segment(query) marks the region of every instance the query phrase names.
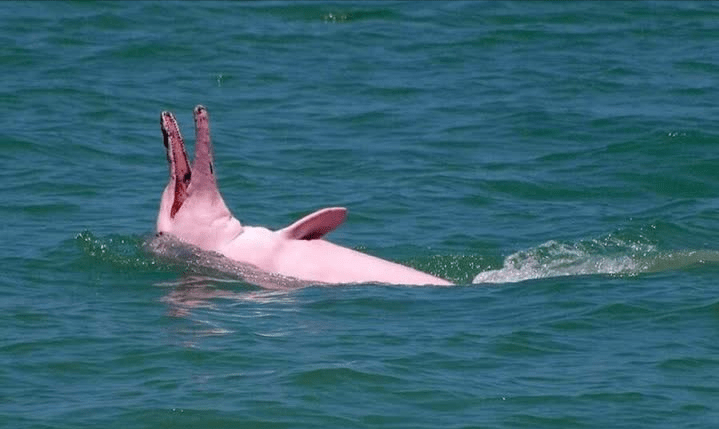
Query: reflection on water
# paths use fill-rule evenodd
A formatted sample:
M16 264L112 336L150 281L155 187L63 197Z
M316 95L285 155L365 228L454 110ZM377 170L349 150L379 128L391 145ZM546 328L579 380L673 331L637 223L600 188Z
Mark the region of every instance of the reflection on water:
M160 300L169 305L168 315L176 317L187 317L191 311L200 309L209 310L217 310L219 300L227 300L237 302L251 302L263 304L289 300L287 292L297 289L257 289L240 281L205 276L191 275L182 277L176 281L158 283L154 286L166 288L170 291ZM227 284L226 289L221 288L222 282Z
M166 316L178 319L179 323L171 329L171 336L184 347L195 348L208 338L231 335L246 335L262 337L283 337L288 335L288 326L284 323L274 326L272 318L282 318L286 310L280 309L275 304L294 303L294 289L261 289L237 280L231 280L199 275L184 275L175 281L158 283L154 285L163 288L168 292L159 300L167 305ZM259 323L255 320L246 324L242 322L238 323L238 319L262 319L267 321ZM248 329L236 334L236 331L241 325ZM272 303L270 310L263 306Z
M233 311L232 306L250 302L254 304L276 303L291 300L291 291L317 284L265 272L249 264L240 263L213 252L208 252L193 246L183 243L171 236L165 234L155 237L145 243L144 248L164 263L177 267L183 274L175 281L154 284L169 291L160 300L168 305L167 316L185 319L191 323L191 327L183 327L177 332L184 347L196 347L199 338L228 335L234 332L223 327L223 318L260 318L268 316L260 309L254 308L250 311L244 308ZM264 336L282 336L286 333L272 331L253 334ZM211 317L205 317L207 312L217 312Z

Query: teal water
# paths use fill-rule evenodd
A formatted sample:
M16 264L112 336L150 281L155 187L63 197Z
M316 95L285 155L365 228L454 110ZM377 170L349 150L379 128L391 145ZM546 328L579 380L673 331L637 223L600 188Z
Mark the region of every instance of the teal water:
M0 316L0 428L222 428L251 427L274 428L712 428L719 423L719 149L719 6L715 2L340 2L336 3L46 2L3 3L0 20L2 196ZM193 106L202 103L210 112L218 178L226 201L243 223L279 228L323 206L346 206L351 213L329 240L430 272L461 284L455 288L357 286L266 289L239 280L230 269L201 263L191 252L162 257L148 251L167 168L159 125L160 111L173 110L190 142Z

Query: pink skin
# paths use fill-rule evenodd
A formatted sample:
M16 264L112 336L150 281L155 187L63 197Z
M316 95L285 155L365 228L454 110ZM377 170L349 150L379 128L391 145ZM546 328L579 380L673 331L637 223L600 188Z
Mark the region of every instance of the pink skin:
M276 232L263 227L243 226L229 211L219 191L214 171L207 110L199 104L194 110L196 137L195 157L191 167L188 162L183 140L174 115L168 111L161 114L161 126L170 167L170 180L162 195L157 222L157 233L167 233L204 250L217 252L233 260L253 265L263 271L307 281L333 284L354 283L377 283L411 285L452 285L448 281L414 269L334 244L321 238L343 223L347 214L347 208L333 207L319 210Z

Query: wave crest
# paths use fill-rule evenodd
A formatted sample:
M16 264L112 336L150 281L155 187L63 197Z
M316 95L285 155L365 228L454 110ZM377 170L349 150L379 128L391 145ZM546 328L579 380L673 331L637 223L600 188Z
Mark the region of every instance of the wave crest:
M683 251L663 252L658 250L656 245L644 239L628 240L612 234L606 237L571 243L565 243L552 240L531 249L517 252L506 257L501 269L485 271L476 275L472 283L510 283L528 280L554 277L598 274L628 276L674 269L678 269L708 262L719 263L719 251Z

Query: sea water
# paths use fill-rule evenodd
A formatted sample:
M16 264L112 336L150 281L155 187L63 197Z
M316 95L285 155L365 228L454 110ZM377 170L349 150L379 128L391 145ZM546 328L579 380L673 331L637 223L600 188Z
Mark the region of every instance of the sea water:
M3 2L0 15L2 82L0 89L1 204L0 361L0 428L318 428L711 428L719 424L719 107L719 6L711 2ZM159 125L160 111L174 111L191 149L194 105L208 107L221 190L234 215L245 224L280 228L323 206L347 206L348 220L326 238L336 243L430 272L458 283L457 287L320 286L308 285L268 288L241 279L223 260L176 247L163 255L150 251L160 195L169 177Z

